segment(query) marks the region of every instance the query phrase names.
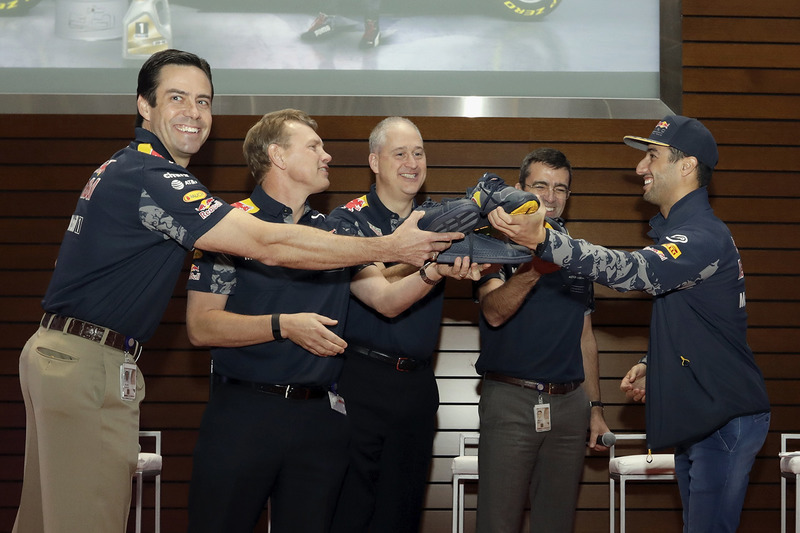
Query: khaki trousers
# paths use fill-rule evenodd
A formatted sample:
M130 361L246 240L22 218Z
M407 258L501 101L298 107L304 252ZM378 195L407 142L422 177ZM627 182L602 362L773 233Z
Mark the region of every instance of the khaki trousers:
M122 401L120 390L120 368L126 358L123 352L92 341L58 331L40 328L26 343L20 358L20 381L26 409L26 445L22 495L13 533L123 533L126 529L130 506L132 477L136 467L138 448L139 406L145 394L144 381L138 369L136 400Z

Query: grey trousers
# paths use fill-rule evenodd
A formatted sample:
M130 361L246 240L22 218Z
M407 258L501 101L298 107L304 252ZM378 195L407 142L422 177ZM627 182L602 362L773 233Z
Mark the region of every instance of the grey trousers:
M588 398L582 387L563 395L541 394L542 402L550 404L552 431L536 433L534 407L539 401L540 392L505 383L484 380L479 407L480 421L479 465L480 474L478 496L477 533L519 533L522 522L527 496L531 498L530 531L546 531L550 533L568 533L572 531L579 484L583 468L590 414Z

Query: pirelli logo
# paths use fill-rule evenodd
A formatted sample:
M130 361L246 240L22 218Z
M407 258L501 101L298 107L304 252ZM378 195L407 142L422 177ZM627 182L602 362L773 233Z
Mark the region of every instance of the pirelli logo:
M679 248L676 244L672 243L668 243L663 245L663 246L672 257L673 259L677 259L681 254L681 252Z

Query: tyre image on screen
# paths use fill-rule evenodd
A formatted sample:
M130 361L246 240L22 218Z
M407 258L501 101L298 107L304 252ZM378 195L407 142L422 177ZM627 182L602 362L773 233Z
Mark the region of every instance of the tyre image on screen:
M499 10L507 16L517 20L540 20L557 7L561 2L561 0L488 0L492 4L495 11Z
M39 0L8 0L4 1L0 0L0 17L5 16L13 16L25 14L28 10L39 2Z

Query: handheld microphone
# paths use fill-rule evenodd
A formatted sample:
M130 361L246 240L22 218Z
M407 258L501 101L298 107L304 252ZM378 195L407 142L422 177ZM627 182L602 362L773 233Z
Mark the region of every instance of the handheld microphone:
M598 435L596 442L597 445L601 445L607 447L611 447L609 446L615 445L616 440L616 436L611 432L607 432L601 435Z

